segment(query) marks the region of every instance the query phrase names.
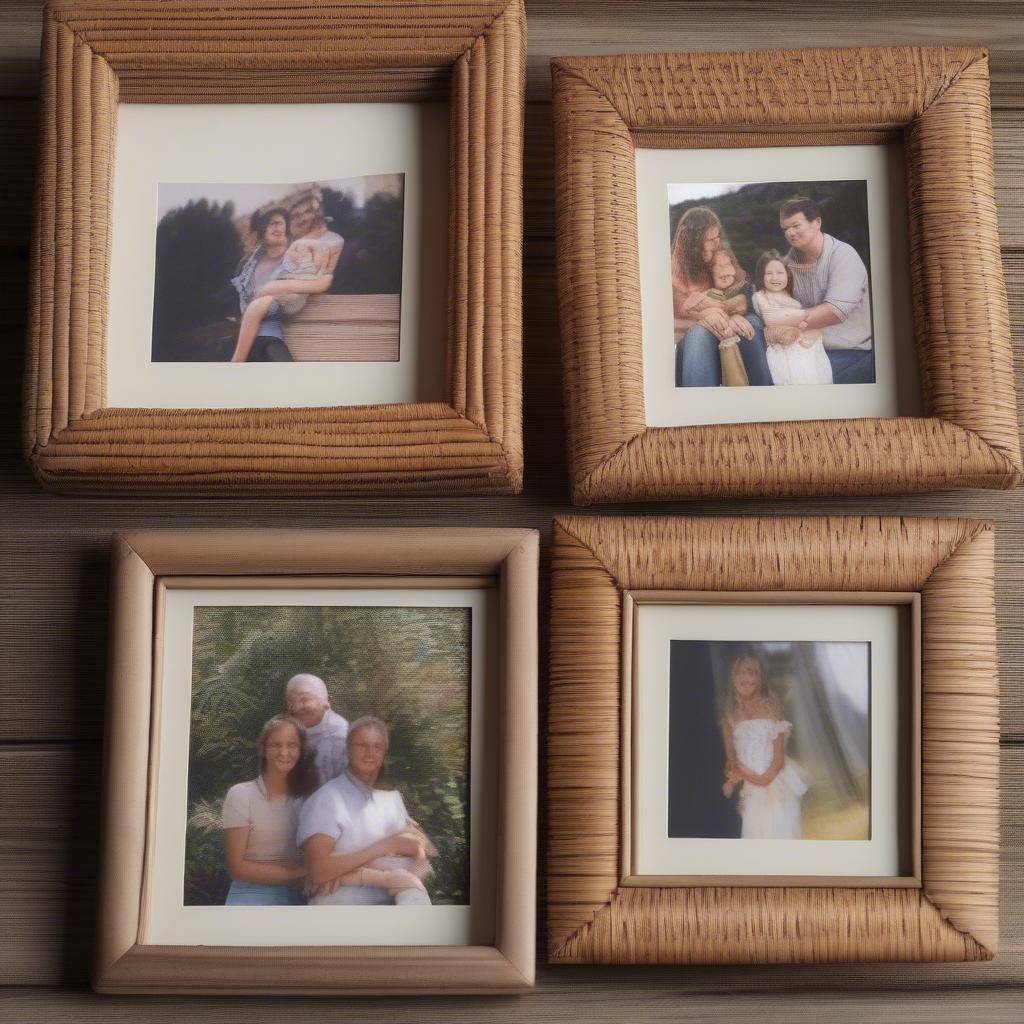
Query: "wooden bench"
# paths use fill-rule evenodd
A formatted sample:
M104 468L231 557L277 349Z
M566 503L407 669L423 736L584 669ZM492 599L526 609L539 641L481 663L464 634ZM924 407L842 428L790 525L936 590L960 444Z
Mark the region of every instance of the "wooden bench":
M285 340L295 361L397 361L399 357L400 294L374 295L312 295L303 309L286 321Z

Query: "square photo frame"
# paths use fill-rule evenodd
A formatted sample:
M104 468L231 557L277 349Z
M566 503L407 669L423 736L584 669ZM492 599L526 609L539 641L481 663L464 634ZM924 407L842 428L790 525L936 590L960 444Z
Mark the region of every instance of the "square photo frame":
M978 521L863 517L572 518L555 520L552 559L552 629L548 761L548 958L551 963L758 963L987 960L998 950L999 739L992 527ZM637 797L637 779L651 791ZM643 609L659 613L645 624Z
M538 539L533 530L144 531L114 537L112 657L106 737L100 914L93 981L96 991L115 993L271 994L516 992L533 986L536 810L536 602Z
M996 220L987 55L983 49L945 46L567 57L552 60L560 317L573 503L711 496L864 494L929 490L955 486L1011 488L1022 475L1013 367ZM800 338L776 336L784 367L783 388L707 387L700 367L673 365L672 316L678 333L699 313L676 308L671 245L685 204L715 208L724 191L742 199L707 224L750 249L732 260L752 288L764 290L757 266L778 245L783 264L802 241L782 235L779 215L758 229L765 208L780 211L789 199L813 200L800 215L837 233L855 289L848 295L801 296L800 287L816 288L808 256L782 302L804 309L838 301L840 339L816 322L779 320ZM763 384L772 381L770 344L748 354L739 335L709 357L721 382ZM808 156L835 148L892 152L906 173L815 166ZM867 181L869 208L880 190L896 200L891 206L839 227L836 212L852 209L848 186ZM665 186L689 182L693 194L673 201ZM651 331L660 323L664 350L651 351ZM878 252L880 223L893 243ZM879 254L902 272L884 276ZM974 226L966 241L956 227L966 220ZM826 343L850 348L839 359ZM859 316L866 322L859 335L850 325Z
M65 0L46 5L43 29L40 146L24 403L24 450L40 483L54 490L234 493L517 493L522 479L521 350L522 141L525 67L525 17L521 0L485 0L457 6L427 0L414 9L415 31L386 12L338 0L315 9L265 0L236 11L208 1L171 8L154 0L86 9ZM438 308L437 339L424 339L423 367L399 369L409 360L288 365L308 386L301 396L251 391L204 403L216 378L222 398L231 370L251 370L246 379L278 377L282 366L214 367L191 401L160 409L153 381L126 405L107 398L125 393L126 356L108 346L114 327L132 334L131 349L149 369L151 312L126 308L141 297L135 284L124 285L125 253L111 261L126 222L114 208L124 189L146 189L145 203L157 204L143 122L136 152L117 173L119 111L149 109L153 120L181 116L201 153L203 133L218 132L195 106L223 111L225 138L241 129L254 104L278 105L277 130L288 105L302 104L291 124L309 121L315 108L428 107L447 104L447 226L406 223L405 242L421 267L442 265L442 282L402 280L402 304L416 290ZM392 155L380 165L357 166L328 154L319 162L274 150L264 175L234 171L238 187L272 183L276 188L249 201L196 185L182 201L222 212L235 203L236 230L266 240L241 215L287 196L293 219L311 185L348 196L334 176L405 174L404 200L415 202L418 188L408 134L420 131L405 118L380 128ZM391 356L401 314L391 293L344 304L354 332L378 346L386 319ZM315 349L334 328L302 309L306 342ZM181 183L225 181L206 165L201 171L180 167L165 180ZM186 368L179 362L152 364L176 381ZM419 342L405 317L405 355ZM372 275L365 289L396 291ZM137 259L149 266L153 248L147 242ZM288 273L314 275L299 259ZM373 370L391 381L383 390L371 379ZM387 398L393 393L427 395L410 401ZM360 120L346 129L355 134L369 130ZM435 206L432 191L423 197L426 212ZM334 246L327 262L348 257ZM214 344L198 327L192 339ZM266 287L256 266L252 286Z

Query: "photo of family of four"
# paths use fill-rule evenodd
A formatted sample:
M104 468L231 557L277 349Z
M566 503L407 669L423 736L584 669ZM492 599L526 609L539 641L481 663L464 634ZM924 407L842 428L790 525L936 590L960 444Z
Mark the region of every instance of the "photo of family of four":
M216 605L194 609L183 902L185 906L469 905L469 738L471 609L463 606L277 605Z
M685 186L689 195L706 187L716 198L695 204L672 204L673 216L679 216L672 236L671 263L676 359L676 387L871 383L875 380L867 244L866 192L863 182L828 183L844 187L843 223L850 223L860 249L824 230L839 201L834 187L827 202L792 192L793 182L734 186L723 194L720 186ZM790 198L771 199L781 189L787 189Z
M260 769L258 778L231 786L223 803L224 857L232 880L225 905L405 905L430 903L424 883L439 852L409 814L398 791L374 788L390 746L387 724L369 715L349 723L331 708L325 683L315 675L300 672L286 686L287 716L275 716L264 725L256 745Z
M672 641L670 668L669 836L684 838L797 839L870 839L870 786L869 643Z
M288 363L298 361L393 361L398 358L404 203L404 174L386 174L288 185L161 183L156 241L152 353L153 362Z

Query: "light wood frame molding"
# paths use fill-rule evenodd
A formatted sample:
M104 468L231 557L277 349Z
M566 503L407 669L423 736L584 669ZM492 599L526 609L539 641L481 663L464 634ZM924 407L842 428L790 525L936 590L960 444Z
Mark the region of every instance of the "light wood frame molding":
M24 400L24 450L40 483L53 490L230 493L518 493L522 483L521 344L522 158L525 72L525 17L522 0L417 0L402 7L347 0L257 0L231 9L216 0L50 0L45 11L41 59L40 138ZM271 95L276 102L449 101L449 189L447 401L299 409L170 409L106 408L106 339L116 126L119 103L263 102Z
M99 921L93 988L103 993L302 994L387 994L391 995L519 992L532 987L535 974L537 734L537 597L539 541L536 531L512 529L419 529L149 531L114 535L112 552L112 639L104 759ZM329 578L348 577L365 587L418 578L450 577L460 587L471 577L492 577L499 590L496 715L498 723L495 941L493 945L381 947L257 947L165 946L140 944L149 805L150 728L156 670L154 655L160 625L156 604L165 586L228 577L259 581L282 576L305 576L330 586Z
M571 517L555 520L552 554L552 609L547 778L548 835L547 882L548 959L553 963L782 963L860 961L946 961L991 959L998 947L999 828L999 737L993 528L981 521L921 518L837 517ZM623 608L626 591L723 591L849 592L853 604L865 593L920 594L920 886L781 887L763 886L636 887L622 884Z
M895 47L555 58L552 62L560 322L573 503L708 496L871 494L962 487L1010 488L1020 480L1022 468L1008 311L997 229L987 52L976 47ZM649 428L645 421L636 190L635 149L862 144L903 141L907 166L913 315L925 416ZM966 221L974 226L968 238L959 226Z

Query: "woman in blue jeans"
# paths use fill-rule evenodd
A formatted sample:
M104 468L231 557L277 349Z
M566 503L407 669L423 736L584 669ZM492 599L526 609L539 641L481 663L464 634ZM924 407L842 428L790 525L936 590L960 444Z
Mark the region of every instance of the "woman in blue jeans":
M719 218L710 208L697 206L686 210L677 226L672 249L672 275L676 346L676 387L719 386L722 382L718 340L734 335L739 337L739 349L751 385L768 385L772 383L766 360L762 321L754 314L729 316L705 294L712 286L710 269L718 250L729 247Z

